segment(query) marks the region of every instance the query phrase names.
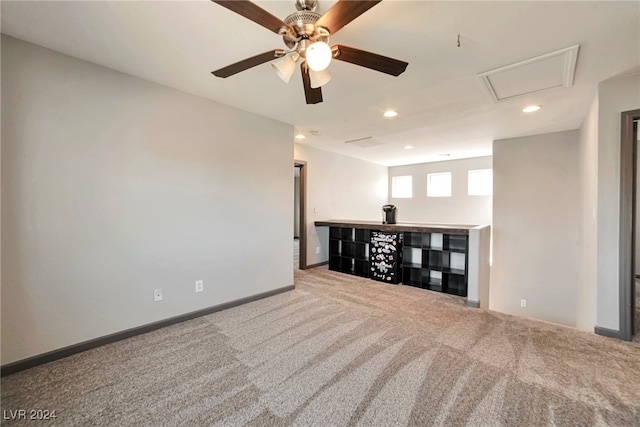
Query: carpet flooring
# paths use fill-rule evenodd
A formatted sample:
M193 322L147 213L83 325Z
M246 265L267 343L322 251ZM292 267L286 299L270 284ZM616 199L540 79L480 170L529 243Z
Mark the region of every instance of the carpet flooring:
M1 379L2 414L21 409L56 410L55 421L2 420L5 425L114 426L557 426L640 426L640 345L602 337L561 326L466 307L462 298L401 286L387 285L318 268L295 272L295 290L91 350Z

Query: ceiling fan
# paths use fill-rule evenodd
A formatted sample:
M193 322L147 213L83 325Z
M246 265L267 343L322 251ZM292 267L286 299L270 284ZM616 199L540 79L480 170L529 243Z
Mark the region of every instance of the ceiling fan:
M266 62L274 61L271 65L283 81L288 82L296 67L299 59L307 105L323 102L321 87L331 79L326 69L333 58L395 76L405 71L408 63L384 56L342 45L328 46L329 37L382 0L338 0L324 15L316 14L317 0L295 0L297 11L289 15L283 21L249 0L211 0L216 3L274 32L282 37L287 49L276 49L256 55L212 72L215 76L225 78Z

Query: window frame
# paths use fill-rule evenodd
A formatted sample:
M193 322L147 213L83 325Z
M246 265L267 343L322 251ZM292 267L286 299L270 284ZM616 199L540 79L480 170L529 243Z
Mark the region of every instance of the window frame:
M412 187L413 179L413 175L400 175L398 176L393 176L391 184L391 198L413 198L413 185ZM408 186L408 195L403 194L401 195L396 195L396 188L399 193L401 189L396 184L396 178L404 178L404 179L408 178L409 185ZM407 188L403 188L402 191L407 191Z
M452 197L452 174L449 170L448 172L436 172L427 174L427 197L440 198L448 197ZM434 191L432 181L432 177L436 176L448 176L449 179L448 184L448 194L442 194L442 191L437 191L437 194L432 194L432 191Z
M485 168L481 169L468 170L467 179L467 196L493 196L493 168ZM487 170L490 174L490 187L483 189L486 191L478 193L478 192L471 193L472 185L471 187L472 177L473 174L487 172Z

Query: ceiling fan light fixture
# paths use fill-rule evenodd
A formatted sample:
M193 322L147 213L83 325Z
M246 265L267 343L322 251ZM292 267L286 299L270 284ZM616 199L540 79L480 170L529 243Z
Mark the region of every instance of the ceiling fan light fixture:
M286 83L288 83L296 68L296 60L291 56L285 56L276 60L271 63L272 68L273 68L278 76Z
M322 71L326 69L329 65L333 56L330 46L326 43L322 41L316 41L308 46L306 49L306 60L308 65L311 70L316 71Z
M310 84L311 88L318 88L328 83L331 79L330 74L326 70L322 71L314 71L313 69L309 69Z

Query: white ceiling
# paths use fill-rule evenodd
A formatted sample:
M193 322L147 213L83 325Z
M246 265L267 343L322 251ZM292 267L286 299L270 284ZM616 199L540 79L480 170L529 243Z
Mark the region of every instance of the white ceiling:
M333 80L323 87L324 103L306 106L300 74L296 73L288 84L281 81L267 63L225 79L215 77L209 72L250 56L284 46L280 37L264 28L208 0L188 1L43 1L1 1L1 28L3 33L110 68L293 125L297 131L308 135L301 143L389 166L491 154L492 140L579 128L594 95L597 83L615 76L640 72L640 2L521 1L501 2L445 2L385 0L354 20L331 38L331 44L343 44L409 62L406 73L395 77L336 60L328 68ZM477 74L577 44L580 45L573 86L557 88L494 103L484 89ZM282 19L295 10L294 1L260 1L255 3ZM365 148L343 142L370 136L382 144ZM544 106L539 112L526 115L520 110L530 103ZM382 113L388 108L398 109L399 117L384 120ZM335 1L320 0L319 13L325 12ZM403 150L404 145L413 145L413 150ZM455 45L460 33L461 48Z

